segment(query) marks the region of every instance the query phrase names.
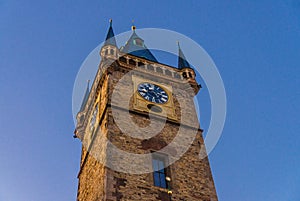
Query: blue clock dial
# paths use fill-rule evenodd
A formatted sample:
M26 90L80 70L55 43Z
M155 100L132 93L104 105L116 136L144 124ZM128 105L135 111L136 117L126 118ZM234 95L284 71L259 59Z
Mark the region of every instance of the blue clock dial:
M163 104L167 102L168 100L168 96L165 90L164 90L160 87L154 84L148 83L142 83L138 85L138 89L137 89L139 94L145 99L149 101L154 103Z

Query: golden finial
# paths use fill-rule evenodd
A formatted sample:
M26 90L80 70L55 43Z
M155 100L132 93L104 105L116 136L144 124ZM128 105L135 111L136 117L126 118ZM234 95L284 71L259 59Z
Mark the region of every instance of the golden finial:
M136 27L134 24L134 20L132 20L132 28L131 26L132 31L135 31Z

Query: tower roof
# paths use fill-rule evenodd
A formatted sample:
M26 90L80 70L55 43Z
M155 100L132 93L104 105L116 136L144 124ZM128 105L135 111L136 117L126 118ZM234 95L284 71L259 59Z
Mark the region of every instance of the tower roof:
M126 42L125 47L121 50L124 52L135 56L144 58L151 61L158 62L157 60L151 52L146 46L144 43L144 40L137 35L135 31L135 26L132 26L133 33L132 34L128 41Z
M178 56L178 67L179 69L186 68L186 67L191 68L190 64L189 63L186 59L181 48L179 44L179 41L178 43L178 47L179 51Z
M87 87L84 95L80 109L79 113L80 112L83 111L88 99L90 91L89 90L89 84L90 80L88 80L87 83Z
M115 39L113 30L112 25L112 19L110 19L110 25L105 41L104 45L112 45L117 46L116 41Z

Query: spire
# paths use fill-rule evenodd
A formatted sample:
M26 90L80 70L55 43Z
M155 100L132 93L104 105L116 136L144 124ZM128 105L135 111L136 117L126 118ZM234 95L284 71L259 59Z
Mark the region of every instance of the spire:
M115 39L113 30L112 25L112 19L110 19L110 25L106 38L104 45L111 45L118 46L116 45L116 41Z
M179 42L177 42L178 44L179 53L178 54L178 68L180 69L188 67L191 68L190 64L189 63L186 59L183 53L183 52L180 47Z
M135 29L136 31L136 27L133 24L132 26L132 34L128 41L126 42L125 46L122 50L123 52L139 57L141 57L154 62L158 62L154 56L146 46L144 43L144 40L137 35Z
M88 80L87 82L87 86L82 102L81 107L79 112L83 111L89 96L90 91L89 90L89 84L90 80Z

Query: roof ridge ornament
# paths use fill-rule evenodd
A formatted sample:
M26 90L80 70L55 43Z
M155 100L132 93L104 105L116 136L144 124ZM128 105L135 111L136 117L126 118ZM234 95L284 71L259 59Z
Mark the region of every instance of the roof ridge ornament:
M132 24L131 28L134 33L136 29L136 26L134 24L134 20L132 20Z

